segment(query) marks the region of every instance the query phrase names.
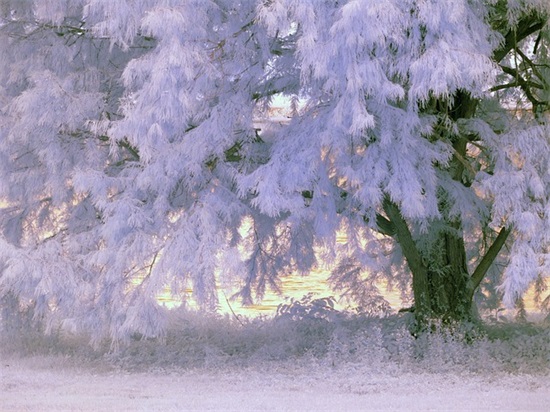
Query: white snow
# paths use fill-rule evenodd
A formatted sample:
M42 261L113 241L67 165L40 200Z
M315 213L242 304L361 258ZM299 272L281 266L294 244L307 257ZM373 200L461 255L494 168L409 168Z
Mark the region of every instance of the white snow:
M107 366L102 362L83 364L65 357L43 356L26 358L2 358L0 370L0 410L5 411L207 411L298 411L421 410L501 410L547 410L550 400L550 387L546 376L513 375L500 372L495 374L405 372L394 366L382 371L372 368L366 358L362 364L336 366L288 362L247 368L207 369L134 372L121 371Z
M93 349L88 345L88 337L63 331L46 337L29 328L0 333L0 412L39 411L268 411L444 410L499 411L522 410L547 410L550 403L550 330L543 321L535 323L489 322L481 329L448 328L415 338L409 333L407 315L377 318L333 312L327 308L310 311L315 301L308 306L303 302L289 306L275 318L244 319L242 324L227 316L209 315L202 312L172 311L167 334L163 339L142 339L136 337L114 348L106 342Z

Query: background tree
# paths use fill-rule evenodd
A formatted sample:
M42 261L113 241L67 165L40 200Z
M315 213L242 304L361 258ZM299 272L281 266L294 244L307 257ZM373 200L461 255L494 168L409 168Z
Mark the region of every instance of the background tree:
M80 325L98 338L108 336L117 341L135 332L154 337L163 332L163 317L155 298L165 286L183 300L190 285L202 308L217 307L216 286L238 281L243 301L261 298L267 287L278 289L281 276L294 272L308 273L320 257L337 265L331 279L335 287L351 295L364 306L378 294L376 284L382 279L406 292L411 287L418 318L468 319L474 295L500 256L506 265L502 286L506 302L513 303L535 280L548 275L549 191L548 71L549 7L546 1L315 1L311 0L179 1L82 0L68 1L0 1L0 97L2 104L0 124L0 294L5 310L17 312L29 307L36 319L51 327L63 322ZM291 96L292 119L285 124L256 127L277 93ZM335 243L339 229L346 232L346 245ZM522 108L519 116L509 112L511 108Z

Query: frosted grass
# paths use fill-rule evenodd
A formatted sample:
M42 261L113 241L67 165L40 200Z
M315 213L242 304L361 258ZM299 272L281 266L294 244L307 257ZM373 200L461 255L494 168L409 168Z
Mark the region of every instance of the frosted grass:
M393 368L401 373L422 371L439 372L465 371L469 373L514 373L547 374L550 369L550 328L547 321L529 322L491 321L482 325L434 326L431 333L415 337L411 334L412 314L402 314L380 317L338 311L326 304L327 299L297 301L280 309L277 316L248 318L181 310L167 311L168 327L164 335L153 339L134 334L128 341L116 343L103 341L92 347L88 336L59 328L48 335L31 327L3 331L1 340L3 353L7 356L34 356L53 355L108 365L128 371L190 369L262 368L272 365L288 363L329 367L367 367L372 370L386 370Z

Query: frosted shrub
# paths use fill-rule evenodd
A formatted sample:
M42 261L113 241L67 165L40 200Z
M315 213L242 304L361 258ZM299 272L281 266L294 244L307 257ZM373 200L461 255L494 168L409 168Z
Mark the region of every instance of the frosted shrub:
M314 294L310 293L299 300L291 299L290 304L279 304L277 311L277 318L281 319L302 320L323 319L329 321L337 321L342 315L340 312L334 309L335 303L335 299L332 297L314 298Z
M368 361L376 360L380 361L389 360L391 356L391 351L394 345L388 345L390 342L387 335L383 331L381 327L377 325L375 325L369 329L365 335L364 346L365 351L364 352L367 357Z
M501 323L487 326L487 350L491 358L499 361L506 371L517 373L547 372L550 366L550 327L547 325L538 325L526 323Z
M274 364L283 366L289 363L309 368L321 365L339 368L358 368L366 373L391 370L395 374L410 372L468 372L547 373L550 369L550 329L539 325L521 324L497 324L488 326L474 336L469 328L443 326L415 338L410 332L410 315L396 315L380 318L329 310L330 317L312 315L323 313L323 309L309 307L320 303L301 301L274 318L242 318L239 323L232 317L182 310L170 311L167 330L164 338L151 338L137 337L119 346L116 350L107 342L93 350L86 344L88 336L55 330L47 337L28 328L18 339L0 337L1 351L28 355L45 354L61 354L83 360L102 361L125 369L136 370L146 369L199 368L215 369L234 367L262 368Z
M264 319L245 319L242 325L228 317L187 314L183 325L170 329L164 343L152 340L136 341L112 355L112 361L127 367L139 365L170 367L174 366L215 368L233 366L257 366L273 362L298 362L307 365L322 364L335 367L350 365L374 371L392 369L398 373L409 371L438 372L465 371L476 373L498 372L533 373L548 371L550 367L550 330L542 327L533 327L527 332L524 326L514 325L515 331L494 336L494 332L479 333L474 337L468 329L443 327L415 338L410 332L408 319L403 316L392 316L383 319L341 312L331 320L316 318L291 319L283 317Z
M447 328L441 328L433 332L421 334L416 340L413 347L414 358L421 362L421 365L429 370L436 371L449 368L449 365L453 365L464 364L465 359L467 361L468 351L464 343L458 339L456 335Z
M332 334L337 326L342 317L341 313L334 309L334 298L330 297L318 298L314 298L312 294L308 294L299 300L292 299L290 303L279 305L276 316L273 320L274 326L279 329L287 341L284 343L288 352L298 354L308 352L317 356L326 353Z
M28 305L24 306L16 299L12 295L8 294L0 299L0 348L4 351L17 351L24 354L31 354L38 351L54 353L60 350L60 337L56 332L51 324L48 331L45 330L46 326L35 310L35 306L31 301Z

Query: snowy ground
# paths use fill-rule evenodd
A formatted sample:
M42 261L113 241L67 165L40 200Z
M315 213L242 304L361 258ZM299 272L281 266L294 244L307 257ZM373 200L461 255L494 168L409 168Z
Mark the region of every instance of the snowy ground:
M547 376L515 375L500 372L490 375L466 373L418 373L404 372L397 366L391 366L384 372L371 368L366 364L337 366L278 363L262 368L231 368L212 370L206 369L136 372L120 371L103 363L77 364L69 358L50 356L23 358L3 356L0 372L0 411L185 411L189 410L238 411L330 410L335 411L376 410L501 410L548 410L550 403L550 384Z
M500 322L486 325L483 329L450 328L415 338L410 334L408 314L380 318L346 315L320 311L304 314L301 306L274 319L259 319L236 322L231 318L191 312L171 312L170 325L163 339L134 339L114 350L108 345L92 349L84 336L63 333L47 337L30 328L11 335L0 330L0 412L41 411L336 411L390 410L548 411L550 403L550 328L546 324Z

